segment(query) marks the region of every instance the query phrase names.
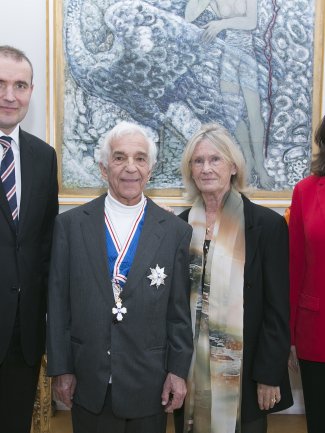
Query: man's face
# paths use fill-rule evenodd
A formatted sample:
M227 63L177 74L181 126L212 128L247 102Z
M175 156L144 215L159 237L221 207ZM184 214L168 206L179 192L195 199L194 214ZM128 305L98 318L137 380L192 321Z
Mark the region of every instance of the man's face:
M151 170L149 165L148 144L142 134L138 133L133 133L124 135L111 143L111 152L106 169L103 165L100 165L103 178L108 182L111 195L117 200L126 205L136 205L141 199L142 194L146 184L151 174Z
M14 130L17 124L23 120L28 110L30 100L33 88L32 81L32 71L30 65L26 60L18 61L10 57L5 57L0 54L0 128L4 133L9 134Z

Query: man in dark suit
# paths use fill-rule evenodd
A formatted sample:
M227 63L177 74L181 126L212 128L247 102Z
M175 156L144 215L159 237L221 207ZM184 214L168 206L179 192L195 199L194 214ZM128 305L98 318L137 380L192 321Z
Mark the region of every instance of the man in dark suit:
M29 433L40 365L41 357L44 352L47 277L52 230L58 207L57 166L55 150L38 138L20 129L19 124L27 113L33 88L33 72L31 63L23 52L8 46L0 46L0 241L0 258L1 262L0 279L0 433Z
M166 429L166 414L181 406L186 392L185 384L192 353L192 337L189 304L189 263L188 254L192 227L158 206L142 194L156 160L157 148L141 127L123 121L110 131L101 149L101 172L109 187L108 193L80 207L64 213L57 218L54 233L49 288L48 345L48 373L54 378L54 389L60 400L71 407L74 433L144 433L163 433Z

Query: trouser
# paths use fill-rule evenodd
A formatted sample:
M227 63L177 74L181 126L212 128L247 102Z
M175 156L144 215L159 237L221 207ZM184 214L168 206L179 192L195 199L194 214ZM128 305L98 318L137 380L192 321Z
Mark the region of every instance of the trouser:
M267 433L267 417L266 415L253 421L247 422L241 422L241 433ZM184 415L184 409L182 408L174 412L175 433L183 433Z
M241 425L241 433L266 433L267 431L267 416L262 416L264 417L259 418L256 420L248 422L243 422Z
M300 359L299 361L301 376L304 397L306 417L308 433L325 433L325 419L324 415L325 401L325 363L302 360Z
M72 415L73 433L165 433L166 431L167 415L162 410L160 414L141 418L129 419L120 418L115 416L112 411L111 388L109 384L103 409L99 414L93 414L82 407L74 403L72 409Z
M6 356L3 362L0 366L0 433L30 433L34 403L38 380L41 360L34 366L27 365L24 359L21 347L19 322L17 319Z

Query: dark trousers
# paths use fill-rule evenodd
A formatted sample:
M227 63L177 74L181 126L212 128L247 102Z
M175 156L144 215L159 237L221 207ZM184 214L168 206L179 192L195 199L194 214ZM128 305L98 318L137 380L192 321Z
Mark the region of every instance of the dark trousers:
M313 362L311 361L299 360L301 375L304 398L308 433L325 433L325 419L324 415L325 405L325 363Z
M266 415L262 417L250 422L242 422L241 427L241 433L267 433L267 417ZM174 412L174 417L175 433L183 433L184 416L184 412L183 408L180 409Z
M130 419L119 418L114 415L112 411L111 386L109 385L103 409L99 414L93 414L82 407L74 403L72 409L72 415L73 433L165 433L166 431L167 416L163 411L159 414L142 418Z
M267 433L267 416L262 416L264 417L259 418L256 420L248 422L243 422L241 425L241 433Z
M6 357L0 367L0 433L30 433L34 403L37 386L40 367L40 362L35 366L30 366L26 364L21 349L19 325L17 320L8 351Z

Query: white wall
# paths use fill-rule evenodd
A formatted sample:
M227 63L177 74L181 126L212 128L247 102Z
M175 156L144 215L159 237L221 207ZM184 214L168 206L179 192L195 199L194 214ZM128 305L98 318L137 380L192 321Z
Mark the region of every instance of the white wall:
M2 4L1 14L0 39L0 45L6 44L15 46L25 52L32 62L34 67L34 79L35 87L28 115L22 125L25 129L43 139L46 139L46 87L47 83L46 78L46 7L47 1L52 5L52 0L10 0ZM301 386L298 378L294 378L293 382L295 405L290 411L291 413L303 411L303 402L300 390ZM325 113L325 84L323 87L323 113ZM281 213L284 209L276 208L276 210ZM61 210L66 210L67 206L61 206ZM50 12L53 8L50 6Z
M22 124L23 128L43 139L46 137L46 0L11 0L6 2L2 2L1 10L0 45L11 45L23 50L30 59L34 68L34 90L28 114Z

